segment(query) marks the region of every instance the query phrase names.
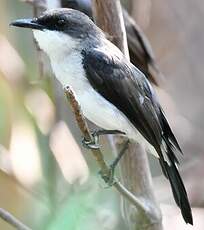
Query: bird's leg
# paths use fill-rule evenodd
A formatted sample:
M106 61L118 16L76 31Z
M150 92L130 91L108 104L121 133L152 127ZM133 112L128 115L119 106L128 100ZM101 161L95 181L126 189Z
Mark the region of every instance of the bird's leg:
M114 160L111 164L109 168L109 174L107 175L102 175L102 174L101 170L99 173L100 173L102 177L108 185L108 186L112 186L113 185L115 181L114 180L114 175L115 169L118 163L122 157L125 153L127 149L129 144L129 140L127 140L123 146L123 147L116 158Z
M121 150L118 155L110 165L110 175L108 183L109 186L113 185L114 181L114 175L115 169L118 164L120 160L124 155L125 154L129 144L129 138L124 144Z
M118 130L105 130L101 129L103 130L98 130L91 133L92 137L92 140L90 141L85 140L85 137L82 141L82 143L85 148L92 149L98 149L100 147L99 144L99 137L103 135L114 134L125 134L125 133Z

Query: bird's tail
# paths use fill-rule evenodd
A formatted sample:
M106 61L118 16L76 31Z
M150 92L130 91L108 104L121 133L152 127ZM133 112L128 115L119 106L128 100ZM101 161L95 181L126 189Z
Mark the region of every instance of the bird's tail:
M175 155L172 148L169 146L168 145L166 150L168 156L171 156L171 158L167 157L169 158L169 162L165 161L165 160L160 158L160 163L162 167L162 170L167 179L171 182L170 183L174 198L176 203L180 209L183 217L186 223L193 225L193 221L191 209L188 198L187 193L180 175L177 168L177 162L176 164L177 158L173 159L172 156L176 156Z

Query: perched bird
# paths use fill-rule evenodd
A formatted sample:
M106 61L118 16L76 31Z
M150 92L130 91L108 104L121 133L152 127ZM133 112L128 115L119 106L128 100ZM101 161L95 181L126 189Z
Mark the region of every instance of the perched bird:
M88 16L76 10L63 8L46 11L41 17L30 19L20 19L11 23L11 25L20 27L31 28L40 47L50 58L52 68L57 78L64 88L68 86L73 90L85 117L100 127L106 130L118 130L123 133L130 139L134 141L141 137L149 143L155 149L165 176L169 179L175 200L180 209L186 223L193 223L191 211L186 191L178 171L177 166L178 161L175 154L182 151L169 125L153 89L145 76L141 71L128 61L120 50L106 38L104 34L92 21Z
M130 55L131 62L144 73L147 78L155 85L157 85L163 81L163 76L159 70L157 64L156 64L154 55L150 44L147 38L131 16L129 15L127 11L123 8L123 14L126 31L129 51ZM66 7L75 9L80 11L92 18L92 15L91 0L61 0L62 7Z

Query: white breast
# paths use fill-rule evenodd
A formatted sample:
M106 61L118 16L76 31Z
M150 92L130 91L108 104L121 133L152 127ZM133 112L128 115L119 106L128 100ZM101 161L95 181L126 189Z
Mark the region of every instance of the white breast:
M114 106L110 103L103 97L93 89L86 77L85 74L82 63L82 58L78 52L73 52L67 57L56 60L51 60L52 67L55 74L57 78L61 83L64 87L68 86L72 88L79 103L85 117L100 127L104 129L111 130L120 130L127 133L128 136L132 139L136 134L136 130L123 113L122 113Z

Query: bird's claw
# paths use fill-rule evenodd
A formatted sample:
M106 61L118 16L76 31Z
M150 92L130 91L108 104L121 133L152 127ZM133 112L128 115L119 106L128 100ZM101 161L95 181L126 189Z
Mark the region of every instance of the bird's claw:
M83 137L82 143L85 148L90 149L99 149L100 147L99 142L99 138L101 135L114 134L126 134L122 132L117 130L97 130L91 133L92 140L87 140L84 138Z
M82 143L85 148L90 149L99 149L100 147L99 143L99 139L98 136L93 133L94 134L91 134L93 138L91 139L93 140L87 140L84 138L82 139Z

